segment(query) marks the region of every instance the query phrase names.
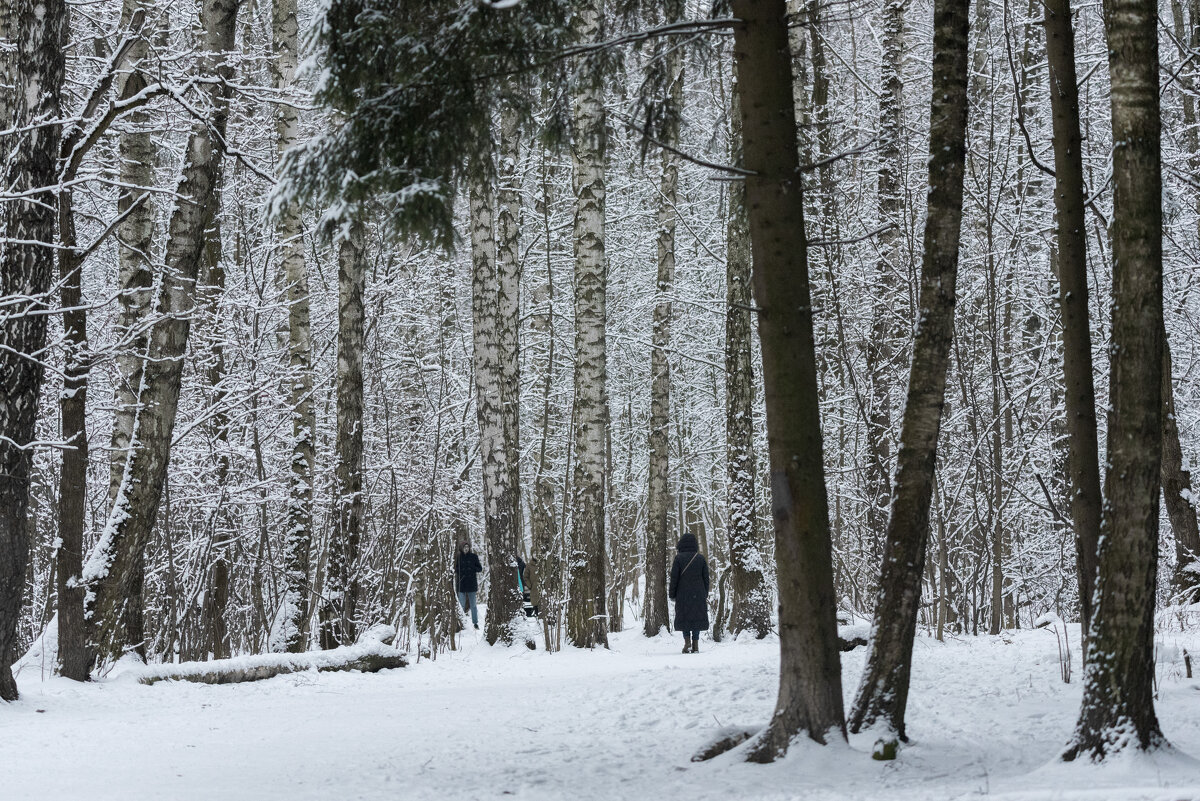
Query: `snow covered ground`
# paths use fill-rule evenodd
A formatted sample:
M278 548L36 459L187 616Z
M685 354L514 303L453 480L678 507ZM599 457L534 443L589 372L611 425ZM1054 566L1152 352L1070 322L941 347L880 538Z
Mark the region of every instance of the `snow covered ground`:
M1178 752L1107 767L1049 765L1071 731L1079 701L1079 658L1071 685L1061 682L1055 636L1042 630L948 641L919 637L908 720L912 743L893 764L870 760L870 738L852 738L850 748L798 745L784 761L768 766L744 764L737 750L710 763L692 764L689 757L724 727L762 725L776 700L777 642L702 642L699 655L682 655L679 637L647 640L635 629L613 637L611 651L546 653L517 648L490 648L470 634L465 650L378 675L299 673L250 684L219 686L165 683L145 687L126 677L85 685L23 673L19 678L22 700L0 710L0 801L133 798L192 799L571 799L936 799L971 798L1187 801L1200 798L1200 764ZM1200 680L1183 679L1179 645L1200 654L1200 636L1165 635L1158 671L1162 728L1179 751L1200 757ZM843 656L846 701L853 695L865 653L862 648Z

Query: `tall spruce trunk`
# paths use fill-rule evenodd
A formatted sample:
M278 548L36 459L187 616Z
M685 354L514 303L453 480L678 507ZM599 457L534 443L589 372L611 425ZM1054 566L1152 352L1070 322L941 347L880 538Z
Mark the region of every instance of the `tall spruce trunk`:
M569 563L568 636L575 647L607 646L605 563L605 493L606 479L605 434L609 420L607 385L606 319L605 200L606 119L600 70L585 60L576 68L574 93L571 99L573 184L575 196L574 242L575 258L574 466L571 504L573 525ZM580 42L587 43L603 41L604 0L587 0L576 5L576 28Z
M485 536L488 547L488 605L485 635L489 643L513 641L513 619L520 608L521 599L516 579L516 514L508 484L511 477L505 432L503 403L504 397L499 324L499 301L494 211L495 197L491 183L491 169L476 163L470 180L469 199L471 224L473 355L483 486Z
M905 713L911 672L912 650L929 534L930 508L950 351L954 330L955 290L959 256L966 143L968 60L968 0L935 0L933 15L933 52L928 209L924 236L918 318L893 493L867 662L848 723L852 732L872 727L882 728L876 757L894 757L896 738L905 739Z
M1175 409L1172 376L1172 363L1169 344L1164 330L1163 345L1162 408L1162 486L1165 504L1174 537L1176 560L1171 580L1173 589L1182 603L1193 603L1200 599L1200 534L1196 508L1192 501L1193 494L1191 472L1185 469Z
M1070 511L1075 537L1082 630L1085 642L1090 623L1102 505L1089 307L1084 181L1073 27L1069 0L1047 0L1044 6L1055 161L1055 205L1059 303L1062 325L1064 392L1068 446L1068 470Z
M224 269L220 220L216 215L206 231L205 261L202 296L207 307L213 329L207 376L212 413L210 426L216 467L215 479L222 498L227 498L231 462L229 444L230 416L225 407L229 392L225 382L227 372L224 342L224 325L220 313L220 303L225 291L226 277ZM212 547L211 587L204 600L204 611L209 642L214 659L223 659L232 656L232 644L227 619L232 577L231 553L237 524L235 515L224 504L214 523Z
M32 192L26 199L8 201L4 208L5 237L9 239L0 255L0 299L29 298L27 303L13 302L0 316L0 700L16 700L18 692L11 670L30 547L30 529L27 514L39 398L44 371L41 360L35 356L45 347L54 258L56 203L53 190L33 191L56 185L61 132L59 124L69 32L66 3L61 0L20 0L0 5L0 22L17 41L11 74L13 89L9 104L14 113L0 123L17 131L7 139L13 146L5 172L5 185L10 193Z
M1113 208L1111 231L1113 262L1111 371L1107 457L1096 588L1088 641L1082 705L1077 728L1062 758L1101 761L1125 749L1150 750L1165 744L1154 709L1154 618L1158 552L1159 496L1162 450L1162 370L1163 366L1162 231L1157 5L1151 0L1109 0L1106 27L1111 85Z
M779 699L770 723L750 747L748 759L766 763L785 753L792 738L801 733L818 742L845 738L827 497L824 475L812 314L791 67L788 43L786 3L782 0L734 0L734 50L743 133L746 198L763 363L779 600L779 629L781 654Z
M234 48L238 0L204 0L201 11L203 52L201 70L215 79L203 88L213 109L210 119L194 123L177 192L180 197L169 222L164 275L154 309L157 322L150 332L131 439L122 481L104 529L83 570L82 578L90 601L87 608L89 663L105 648L112 648L125 604L140 578L140 559L153 527L165 482L181 384L184 358L196 296L197 277L204 259L205 233L215 210L221 159L225 151L224 136L228 113L228 81L233 73L226 57Z
M905 49L904 22L906 0L886 0L882 13L882 54L879 105L877 192L879 225L886 228L879 233L871 333L865 352L871 394L867 427L867 523L873 558L878 558L888 520L888 510L893 417L891 403L891 393L898 377L898 360L908 324L897 308L902 277L907 274L904 252L903 136L903 62Z
M355 222L338 246L338 330L336 384L336 424L333 526L330 536L327 575L322 613L322 648L353 644L357 636L357 611L360 587L356 570L363 523L363 362L365 343L364 320L364 297L367 266L363 225Z
M88 674L83 590L77 585L82 568L87 495L88 442L86 424L86 408L90 356L87 335L87 314L82 291L83 254L78 251L72 195L66 191L58 197L59 225L59 280L64 332L64 386L60 401L61 437L67 448L63 451L59 489L59 512L55 575L57 596L58 670L63 677L85 682Z
M743 181L729 182L726 262L725 379L728 530L732 594L729 630L735 637L743 631L751 631L761 640L771 629L771 597L764 578L756 510L757 457L754 442L754 403L755 389L752 344L753 328L752 261ZM731 162L738 167L743 165L740 105L736 81L731 96L730 126Z
M659 192L657 250L656 302L653 314L652 343L650 358L650 402L647 513L645 557L645 595L643 603L644 632L646 636L656 636L669 622L666 581L670 511L669 471L670 367L672 296L674 290L676 210L679 169L679 156L671 149L678 149L683 98L683 62L681 49L671 44L664 60L669 86L663 114L666 120ZM682 0L670 0L664 9L666 21L673 22L682 19L684 9Z
M273 651L301 652L307 649L308 629L312 601L310 553L312 542L313 491L315 456L315 415L312 397L313 385L309 287L301 226L301 211L298 204L289 204L282 212L278 223L279 253L288 306L288 346L287 399L291 420L291 453L287 508L285 520L285 553L286 587L278 626L271 645ZM274 0L272 10L273 57L270 61L273 83L280 92L289 92L294 84L298 58L297 0ZM298 106L283 101L275 109L277 154L281 156L299 141Z

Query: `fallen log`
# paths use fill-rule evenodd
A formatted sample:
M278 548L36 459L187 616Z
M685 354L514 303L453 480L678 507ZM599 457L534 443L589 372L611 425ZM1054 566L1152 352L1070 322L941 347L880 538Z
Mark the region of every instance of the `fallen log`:
M357 671L368 673L408 666L406 655L389 644L395 633L384 630L370 632L361 643L327 650L294 654L286 653L242 656L219 660L151 665L136 670L135 675L140 683L150 685L163 681L184 681L219 685L263 680L286 674L309 671L329 672L340 671Z

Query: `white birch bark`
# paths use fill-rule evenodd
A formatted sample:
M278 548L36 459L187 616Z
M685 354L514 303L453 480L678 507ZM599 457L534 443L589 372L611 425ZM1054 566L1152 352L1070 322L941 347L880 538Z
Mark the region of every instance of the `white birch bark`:
M569 562L568 636L576 647L607 646L605 567L605 433L608 421L606 338L606 272L604 227L605 199L606 117L604 108L602 82L593 65L584 60L576 70L572 100L572 145L573 187L576 199L574 230L575 265L574 466L572 500L572 538ZM576 5L578 39L584 43L602 41L603 0L589 0Z
M212 112L210 119L195 122L185 150L185 162L168 228L164 276L154 304L156 322L149 334L146 359L140 379L136 413L122 480L104 530L83 569L90 654L93 658L104 648L112 648L125 604L139 576L140 558L154 523L165 482L183 371L183 364L196 297L197 277L204 258L205 232L215 212L228 109L227 81L233 72L226 57L233 49L239 0L204 0L201 13L204 55L200 66L205 74L223 78L203 84Z
M285 521L285 553L286 587L275 633L271 642L271 650L297 652L306 650L310 603L310 552L312 536L313 473L315 461L315 418L312 396L313 381L308 279L303 247L300 210L296 204L289 204L282 212L278 226L280 264L289 308L287 395L291 413L292 435L288 503ZM272 79L277 90L286 94L293 87L298 61L298 25L296 0L274 0L272 11L273 58L271 62ZM281 156L298 142L298 111L294 104L283 102L277 105L275 113L277 154Z

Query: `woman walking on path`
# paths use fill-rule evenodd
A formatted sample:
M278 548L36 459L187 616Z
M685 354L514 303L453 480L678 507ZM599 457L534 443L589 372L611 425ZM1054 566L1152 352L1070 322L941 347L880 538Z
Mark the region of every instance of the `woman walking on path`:
M685 639L683 653L698 653L698 640L700 632L709 628L707 597L710 586L708 565L704 556L700 554L697 539L692 533L685 533L677 544L677 553L671 569L668 597L675 602L675 629L683 632Z
M465 612L469 610L474 628L479 629L477 605L476 601L478 589L477 573L482 572L482 566L477 556L471 549L469 542L464 541L460 544L455 563L455 584L458 600Z

